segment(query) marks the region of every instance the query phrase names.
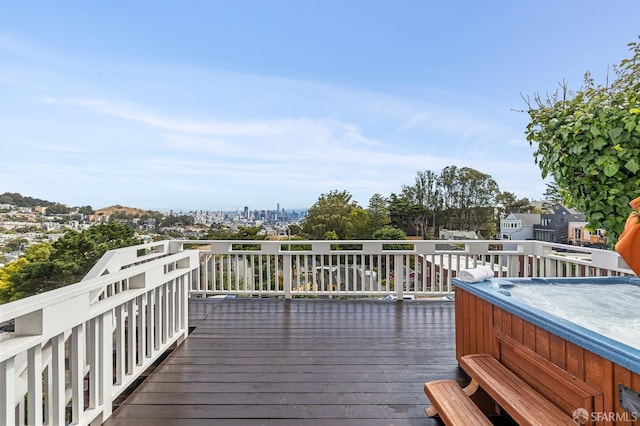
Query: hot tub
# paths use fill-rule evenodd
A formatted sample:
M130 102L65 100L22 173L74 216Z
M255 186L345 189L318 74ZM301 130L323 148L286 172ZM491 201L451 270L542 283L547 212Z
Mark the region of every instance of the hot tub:
M488 353L500 360L516 353L526 354L518 360L534 359L553 375L578 385L586 393L595 395L587 408L603 413L603 418L614 416L628 420L628 413L619 404L620 385L640 394L640 279L627 277L590 278L497 278L479 283L467 283L457 279L453 280L456 290L456 357L474 353ZM526 367L515 366L526 376ZM566 412L571 413L571 404L567 403Z

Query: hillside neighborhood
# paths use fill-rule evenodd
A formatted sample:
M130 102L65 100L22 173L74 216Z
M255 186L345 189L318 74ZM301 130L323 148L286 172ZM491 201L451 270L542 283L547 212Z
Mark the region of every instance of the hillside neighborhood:
M0 204L0 266L17 259L28 245L43 242L54 242L69 230L80 231L85 230L96 224L115 222L128 224L136 231L136 235L146 241L174 238L200 238L212 228L225 228L236 231L239 227L260 227L259 235L269 238L290 237L289 225L300 223L306 212L288 212L278 206L276 210L250 210L246 207L235 212L211 211L202 210L185 212L168 211L163 213L116 205L89 212L82 208L70 208L67 213L48 214L49 207L22 207L11 204ZM585 215L556 203L549 213L502 213L499 225L499 233L491 238L501 240L535 240L574 245L605 248L604 230L588 231ZM474 231L440 229L437 235L441 239L478 239L478 235Z
M285 211L284 209L274 210L257 210L251 211L247 208L233 212L198 210L200 211L179 212L169 211L164 213L133 208L117 205L96 210L89 215L80 208L71 208L68 213L47 214L48 207L21 207L11 204L0 204L0 266L17 259L28 245L43 242L54 242L70 230L81 231L88 229L93 225L110 222L127 223L136 231L136 235L146 241L176 238L199 238L213 227L236 230L240 227L260 227L259 234L267 237L287 235L289 225L296 223L302 219L303 213Z

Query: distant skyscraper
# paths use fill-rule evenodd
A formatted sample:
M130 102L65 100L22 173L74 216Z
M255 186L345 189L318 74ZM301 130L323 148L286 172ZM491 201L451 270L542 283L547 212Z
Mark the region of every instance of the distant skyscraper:
M277 205L277 209L276 212L279 213L280 211L280 205L278 201Z

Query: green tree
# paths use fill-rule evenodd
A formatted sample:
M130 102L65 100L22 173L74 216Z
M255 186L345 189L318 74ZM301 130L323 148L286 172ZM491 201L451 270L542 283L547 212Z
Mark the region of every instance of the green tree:
M490 175L481 172L472 168L466 167L459 168L455 166L448 166L440 173L440 181L444 212L447 218L447 229L472 230L477 231L486 227L487 224L493 221L493 209L496 203L496 198L500 192L497 184Z
M556 182L553 181L546 184L546 189L543 195L543 199L542 208L548 213L552 213L554 204L564 204L563 190L560 188Z
M432 229L436 229L436 216L441 208L441 195L439 185L438 176L434 171L425 170L417 173L413 186L403 186L402 191L403 196L412 204L412 209L413 223L419 234L423 239L427 236L429 220L432 219Z
M21 281L26 268L33 268L32 264L40 264L48 260L53 249L51 243L38 243L30 246L26 248L24 254L17 260L0 269L0 303L5 303L19 299L37 293L38 287L37 283L25 283Z
M392 193L389 200L390 224L391 226L402 230L407 235L416 235L416 227L415 222L418 215L418 209L406 193L397 194Z
M496 197L496 202L502 206L500 209L502 213L508 214L513 213L525 213L530 212L532 208L530 202L527 198L522 198L518 199L514 193L508 192L500 192Z
M372 234L378 230L390 224L391 220L389 211L388 202L382 195L376 193L370 198L367 210L369 214L369 222L370 230Z
M526 129L526 136L531 145L536 145L535 160L542 172L543 177L552 176L562 190L567 204L586 214L591 228L602 228L606 230L610 245L614 243L624 227L625 221L630 211L629 201L640 195L640 43L629 43L631 58L623 60L613 68L615 79L611 84L596 85L588 72L585 76L585 83L577 93L570 93L565 82L561 86L561 91L544 98L536 94L533 102L528 102L528 113L531 120Z
M83 206L78 208L78 213L88 215L93 215L95 212L91 206L89 205L85 206Z
M21 266L10 271L7 278L0 285L5 289L0 291L0 298L4 297L3 301L11 300L15 300L74 283L79 282L101 257L109 250L139 244L142 240L136 239L132 227L115 223L108 223L94 226L82 232L69 231L62 237L52 244L44 243L31 246L26 249L24 256L19 259Z
M0 304L6 303L20 298L17 293L17 289L14 283L14 278L17 274L28 262L25 257L21 257L17 260L12 262L0 269Z
M378 240L402 240L406 239L406 234L400 229L389 226L386 226L376 231L373 235L373 239Z
M206 234L202 235L200 239L205 240L264 240L267 235L259 235L263 230L263 226L247 226L249 227L239 226L237 230L226 227L211 228Z
M325 231L322 237L323 240L338 240L340 239L335 231L331 230L327 231Z
M161 219L158 223L158 227L190 226L194 224L194 217L191 215L171 215L173 216L168 216Z
M48 206L54 203L45 200L29 197L25 197L18 193L14 193L4 192L0 197L0 204L10 204L14 205L18 207L27 207Z
M303 233L302 227L298 224L292 224L288 225L288 235L292 237L297 236L295 237L300 237Z
M237 235L238 239L245 240L264 240L266 237L266 235L259 235L263 230L263 226L249 226L245 227L243 226L239 226Z
M352 224L351 212L358 207L357 203L352 200L352 195L347 191L332 190L327 194L321 194L318 200L309 210L307 216L302 222L303 231L312 239L319 240L334 234L340 240L346 239L351 232Z
M40 230L40 227L36 225L26 225L24 226L18 227L14 229L16 233L24 234L27 233L32 232L36 232Z
M49 205L46 210L46 214L48 215L69 214L69 208L65 205L59 203L55 203L50 205Z
M26 246L28 242L28 240L24 238L16 238L6 242L4 246L4 250L0 250L1 251L5 251L9 252L13 251L17 251Z
M371 239L372 235L371 222L371 218L369 212L360 206L357 206L351 210L349 214L349 227L345 239L355 239L359 240L364 239Z
M380 229L373 234L373 240L406 240L406 234L400 229L389 226L387 226ZM390 250L400 250L411 249L411 245L397 244L388 244L384 245L385 249Z

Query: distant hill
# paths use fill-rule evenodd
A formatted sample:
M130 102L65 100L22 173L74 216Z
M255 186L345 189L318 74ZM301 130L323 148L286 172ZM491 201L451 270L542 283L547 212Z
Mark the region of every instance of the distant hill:
M0 204L9 204L13 205L17 207L28 207L32 208L37 207L45 207L56 203L41 199L24 196L18 193L6 192L0 195Z
M125 214L132 217L138 217L151 214L152 212L145 210L137 208L125 207L126 206L116 205L95 210L95 215L100 216L111 216L115 214Z
M63 204L22 195L17 193L6 192L0 195L0 204L10 204L19 207L27 207L31 208L40 207L47 207L61 205ZM126 215L130 217L139 217L146 215L156 216L160 214L154 211L150 211L137 208L128 207L117 204L112 206L107 207L96 210L94 214L98 216Z

